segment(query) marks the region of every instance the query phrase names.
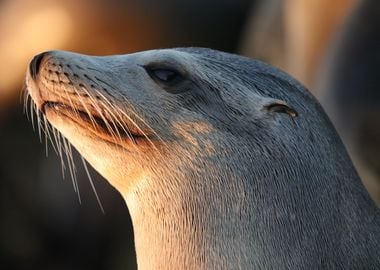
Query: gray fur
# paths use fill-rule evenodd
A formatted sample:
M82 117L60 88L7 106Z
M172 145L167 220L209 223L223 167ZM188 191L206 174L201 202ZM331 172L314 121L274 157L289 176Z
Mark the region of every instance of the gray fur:
M181 48L177 49L148 51L129 55L92 57L64 52L50 52L44 66L53 62L63 64L57 71L60 76L65 72L72 86L61 83L52 88L42 70L36 87L29 83L29 90L38 107L42 99L60 99L50 92L73 88L80 93L79 83L89 90L90 80L96 81L95 87L127 113L146 131L150 125L162 140L154 141L156 149L137 144L140 149L118 147L87 135L81 128L74 132L47 112L47 118L81 153L85 158L119 190L125 199L133 220L139 269L380 269L380 213L366 192L335 130L319 104L306 89L288 75L263 63L239 56L203 48ZM168 93L151 80L140 66L150 62L167 63L187 72L190 80L178 94ZM277 102L287 104L299 114L295 118L266 110L266 105ZM135 117L136 112L144 121Z

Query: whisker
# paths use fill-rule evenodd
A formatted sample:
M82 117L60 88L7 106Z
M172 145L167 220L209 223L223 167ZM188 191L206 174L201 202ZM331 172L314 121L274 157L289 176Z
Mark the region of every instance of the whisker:
M28 90L27 89L25 81L24 82L24 87L22 88L20 97L22 97L22 100L20 100L20 103L24 104L23 105L23 113L26 114L27 114L27 105L29 94ZM28 115L27 116L28 118Z
M44 127L45 133L45 140L46 152L46 156L48 156L48 140L50 141L53 149L56 154L58 155L58 151L55 146L52 138L51 135L50 131L51 127L48 122L46 118L46 116L43 116Z
M123 122L122 118L116 116L110 108L109 110L107 106L103 104L104 107L110 115L113 121L113 123L115 127L116 130L117 128L117 126L115 122L116 121L118 125L133 143L133 144L138 151L139 150L138 147L135 146L136 145L136 141L135 139L128 128L128 127L124 121Z
M76 187L74 180L73 168L72 168L68 152L68 148L66 139L63 136L62 139L62 145L64 153L66 157L67 166L69 173L70 174L73 186L75 192L77 192Z
M62 146L60 134L58 130L54 129L52 129L52 131L57 147L58 152L61 162L61 166L62 176L64 180L65 178L65 171L66 167L64 161L62 151L63 151L63 147Z
M102 128L107 130L114 140L122 142L127 136L138 152L141 150L137 145L136 139L130 130L137 130L158 153L161 154L159 150L147 134L154 134L157 139L164 143L165 142L159 135L138 113L134 111L134 107L128 100L124 100L127 105L128 110L126 110L108 97L108 93L103 93L98 87L98 82L91 80L97 86L91 85L91 90L87 84L78 84L74 82L67 76L71 84L61 83L58 73L58 81L51 81L51 90L57 98L57 100L63 100L71 106L73 113L80 117L83 112L87 113L89 121L96 128ZM34 130L37 123L39 138L42 143L42 133L44 133L45 149L46 156L48 156L48 139L51 143L52 147L59 157L61 162L62 177L65 178L65 173L70 175L74 191L77 193L79 204L82 200L77 175L77 171L74 160L72 146L68 140L55 128L51 126L46 117L37 107L26 88L25 88L22 94L22 98L24 105L24 111L30 119ZM88 177L90 184L102 213L105 213L103 205L97 191L86 162L84 158L80 156L86 173ZM108 82L106 86L111 86ZM68 173L65 172L67 168Z
M31 120L33 131L35 131L34 118L34 113L35 109L34 107L35 105L32 101L30 104L30 110Z
M40 142L42 143L41 129L42 129L41 117L40 112L39 110L36 110L37 124L38 133Z
M94 193L98 204L103 214L105 214L105 212L99 196L97 192L93 181L88 169L86 162L82 156L81 157L81 161L82 159L83 166L87 175L92 189Z
M120 108L116 107L117 109L118 110L131 122L146 139L159 154L159 151L155 145L146 134L138 125L131 117L122 110Z
M73 180L74 180L75 186L74 190L76 189L78 197L79 202L81 205L81 197L78 182L78 180L76 176L76 172L77 172L75 164L73 157L72 148L70 143L66 140L67 146L68 146L68 150L69 158L71 162L71 166L73 170L73 173L75 177Z
M101 109L98 105L96 101L85 87L80 88L83 90L84 90L91 100L92 101L91 105L92 104L94 108L97 112L101 118L104 122L107 128L107 129L115 139L118 138L121 140L121 138L120 134L115 134L115 133L110 125L108 121L103 114ZM116 130L118 133L117 129Z
M28 107L29 109L29 102L32 102L32 100L28 98L31 96L28 94L26 94L24 102L23 112L26 116L28 120L29 122L30 120L29 111Z
M63 146L65 151L67 163L73 186L75 192L77 193L79 202L81 203L80 194L78 188L76 176L75 171L75 165L73 164L72 155L72 154L69 142L64 138L63 139Z
M70 94L67 90L66 86L64 84L63 86L64 94L67 96L63 97L66 100L68 100L71 106L71 107L76 115L79 115L79 113L77 109L77 106L74 106L72 99L70 96ZM76 89L74 87L74 92L77 93Z
M118 114L119 117L116 116L112 110L113 109L115 109L115 107L100 91L96 91L99 96L103 98L103 100L108 104L103 104L103 101L102 104L103 106L111 116L119 125L127 135L130 140L135 144L136 144L136 142L130 131L127 127L126 123L123 121L122 117ZM117 110L115 110L116 112L117 114ZM138 149L137 147L134 148ZM108 108L110 107L111 109Z
M117 112L118 112L131 122L135 127L146 139L159 154L160 152L156 146L146 134L132 118L120 108L119 107L114 105L106 98L104 94L103 95L100 91L96 91L109 105L112 108ZM161 142L165 144L164 140L160 137L154 129L149 125L131 109L128 111L130 111L145 125L153 132ZM108 106L103 106L107 108ZM121 125L124 126L128 126L126 125ZM127 103L129 103L128 100Z
M96 121L88 109L81 96L77 91L75 88L75 92L77 93L77 96L79 100L89 117L92 125L95 128L97 128L97 124Z
M128 115L122 110L118 107L114 106L111 106L121 112L128 120L132 122L132 123L143 135L152 145L156 150L158 150L145 133L137 124L136 122L132 120L130 116ZM137 113L132 110L133 106L130 106L129 111L131 111L137 119L143 123L146 127L150 129L157 138L165 144L164 140L160 137L158 133L148 124L147 124L145 120L140 117L139 116ZM98 81L113 89L118 89L118 88L98 78L96 78ZM129 101L125 99L123 99L124 101L130 105L131 105ZM106 100L108 100L103 94L102 95L102 97ZM101 95L100 91L97 93L100 93Z
M130 105L129 107L129 111L140 121L149 129L150 129L157 138L165 144L165 142L157 132L141 117L138 114L138 113L133 110L133 106L131 105L130 101L125 98L123 98L123 101ZM117 109L121 110L120 108Z

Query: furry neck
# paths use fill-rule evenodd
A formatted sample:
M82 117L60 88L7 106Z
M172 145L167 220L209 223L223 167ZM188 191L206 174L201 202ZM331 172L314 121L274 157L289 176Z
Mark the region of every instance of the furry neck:
M349 180L328 175L324 177L304 169L306 176L297 175L297 179L290 176L255 176L253 181L244 177L248 172L237 175L224 171L224 175L207 174L207 177L176 178L170 179L148 178L142 180L134 191L124 195L133 221L138 266L139 270L156 269L240 269L296 267L304 268L347 266L355 262L355 257L371 254L364 250L362 254L353 254L350 245L365 238L367 247L377 254L376 240L370 242L371 236L380 235L380 230L373 226L374 216L379 223L379 213L355 175ZM350 233L352 237L346 243L342 243ZM346 180L346 185L339 186L342 182Z
M134 228L137 258L139 270L152 269L233 269L236 265L239 260L242 266L248 265L245 261L251 258L239 258L243 254L249 252L250 248L246 246L246 236L251 233L250 218L246 208L248 199L242 186L235 193L242 196L235 197L228 191L217 185L212 188L200 183L208 182L216 179L199 179L198 184L191 187L179 186L175 189L162 183L163 179L145 179L151 182L148 189L146 184L139 187L136 191L124 196L131 214ZM173 182L165 178L166 183ZM155 185L151 183L160 183L160 185ZM234 189L239 188L235 185Z

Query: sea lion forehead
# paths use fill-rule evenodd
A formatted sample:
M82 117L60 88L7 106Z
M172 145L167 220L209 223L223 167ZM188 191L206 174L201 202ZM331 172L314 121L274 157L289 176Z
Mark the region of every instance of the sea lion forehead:
M157 50L150 50L132 54L130 56L136 64L143 66L150 65L152 66L157 65L157 67L168 67L190 70L196 67L200 68L199 67L199 63L197 63L197 57L187 52L181 51L174 49L161 49Z

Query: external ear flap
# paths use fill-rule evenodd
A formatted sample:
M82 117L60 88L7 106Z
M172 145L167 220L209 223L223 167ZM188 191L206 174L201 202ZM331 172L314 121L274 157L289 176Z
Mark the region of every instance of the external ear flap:
M292 118L294 118L298 116L298 113L291 107L284 102L279 100L274 100L274 101L264 107L270 112L281 113L283 113L287 114Z
M256 93L251 93L251 95L247 97L247 101L251 103L251 107L253 104L255 108L260 108L260 111L265 114L270 113L283 113L288 115L293 119L298 116L298 115L297 111L290 106L284 101L279 99L268 97L264 97L260 95L254 94Z

